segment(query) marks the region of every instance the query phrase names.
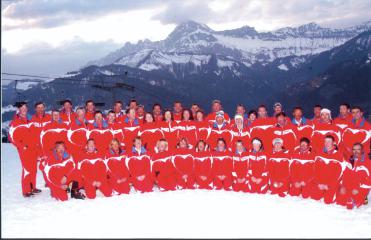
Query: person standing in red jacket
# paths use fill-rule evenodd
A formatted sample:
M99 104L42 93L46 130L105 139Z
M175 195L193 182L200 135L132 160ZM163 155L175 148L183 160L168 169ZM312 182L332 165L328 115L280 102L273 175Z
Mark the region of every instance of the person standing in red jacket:
M122 124L117 121L116 120L116 115L114 111L110 110L107 114L106 120L109 128L111 132L112 139L116 139L118 140L120 144L120 148L126 149L125 148L125 144L124 139L125 141L124 134L122 128Z
M137 117L136 116L136 110L133 108L129 108L126 113L126 117L123 122L122 127L123 125L123 132L126 146L131 146L135 137L137 136L140 129L140 123Z
M113 110L115 114L115 121L119 124L121 124L125 118L125 114L123 110L123 105L122 101L115 101L113 108Z
M47 157L43 155L40 136L42 130L45 125L51 121L51 115L46 113L45 112L45 104L42 102L38 102L36 103L35 104L35 113L32 117L31 120L34 127L31 129L35 130L30 134L34 134L33 138L36 139L36 149L38 153L38 159L43 160L41 159Z
M197 117L196 116L197 112L201 110L199 105L195 103L193 103L190 110L191 110L192 114L192 117L195 121Z
M265 147L267 152L271 152L271 143L272 139L270 134L271 130L274 126L274 121L272 121L272 118L268 117L268 115L267 110L265 105L260 105L258 108L258 117L250 127L250 137L251 139L258 138L262 141L262 143Z
M164 113L164 120L160 124L161 131L163 132L164 137L167 141L168 145L168 148L172 150L176 148L177 141L178 125L174 120L173 117L172 113L170 110L166 110Z
M339 109L339 113L338 117L334 119L334 124L338 126L342 131L347 127L348 127L352 119L352 115L350 112L350 106L348 103L344 103L340 105Z
M290 187L289 194L292 196L297 196L302 195L303 198L308 198L310 193L310 185L312 184L314 173L314 155L312 152L310 145L310 140L304 137L300 139L300 144L298 148L297 147L291 157L290 172Z
M353 153L344 171L339 190L336 196L336 203L345 206L349 209L357 208L364 204L371 187L371 161L368 156L363 149L363 145L359 143L354 143L352 151Z
M271 135L271 139L280 138L282 139L285 145L285 147L289 152L293 152L298 143L297 137L293 126L290 122L287 121L288 118L286 117L285 113L281 112L276 115L276 119L274 127L269 129Z
M88 123L86 119L85 118L85 108L81 107L79 107L76 111L76 117L72 122L70 125L70 129L69 129L67 134L68 140L68 145L70 149L69 151L71 152L73 156L80 153L83 148L85 147L87 139L88 129Z
M173 116L174 122L175 120L178 124L182 119L182 115L183 109L181 102L177 101L175 101L173 107Z
M353 117L348 127L344 129L342 136L342 145L344 148L344 155L348 160L352 154L352 148L355 143L361 143L366 154L370 154L371 126L363 116L363 111L361 107L357 106L352 106L352 115Z
M155 122L152 113L146 113L145 115L144 122L141 126L138 133L138 136L140 136L141 143L142 143L144 147L150 151L154 151L154 147L156 146L157 141L163 138L164 138L164 136L159 123Z
M197 135L197 128L195 123L191 114L191 111L187 109L184 109L182 115L182 120L178 125L178 134L177 139L179 140L185 138L186 138L188 143L190 144L192 148L196 146L195 145L197 141L198 136Z
M159 103L155 103L153 106L152 111L154 117L154 121L157 122L162 122L163 120L162 108L160 104Z
M72 108L72 102L69 100L67 99L61 102L62 108L60 111L60 116L63 122L67 124L68 126L73 122L76 117L76 115Z
M68 141L67 132L68 134L68 125L64 123L60 117L60 115L59 110L52 110L51 121L44 126L41 132L40 136L42 149L45 156L54 149L56 141L64 142L64 143Z
M214 100L212 103L212 110L207 117L206 120L209 124L212 124L214 121L215 123L216 115L218 112L222 112L223 113L223 117L228 124L230 123L230 119L229 115L225 112L224 113L223 108L220 100Z
M131 179L133 186L136 191L145 192L152 192L153 188L154 182L153 176L151 172L151 158L146 149L142 144L141 137L137 136L134 140L133 146L128 154L127 163L131 177Z
M344 162L343 161L343 156L337 149L334 137L331 135L326 135L324 141L324 147L320 154L315 157L314 170L314 178L311 191L311 198L315 200L319 200L323 198L325 203L328 204L333 203L335 199L335 195L338 189L339 183L342 175Z
M110 141L110 146L106 154L105 159L107 168L108 178L108 182L114 191L118 194L128 194L130 191L130 174L128 169L126 165L126 155L124 151L121 147L120 141L114 138Z
M42 167L46 181L47 186L51 189L51 196L59 200L64 201L68 200L68 194L67 192L68 186L71 182L82 183L82 178L79 171L76 169L76 165L72 157L65 149L64 142L59 141L55 143L54 148L48 155L44 165ZM71 197L78 199L83 199L86 197L81 193L79 192L78 187L71 190Z
M263 143L259 138L254 138L251 143L252 145L251 149L249 153L249 188L252 193L266 193L269 188L268 181L267 160L268 162L267 156L264 152Z
M89 124L92 124L94 122L95 114L96 110L94 101L92 100L87 100L85 103L85 117Z
M145 112L146 114L145 109L143 105L138 105L137 109L136 110L136 115L138 119L140 125L143 125L144 122Z
M248 181L248 177L249 157L248 156L249 154L244 145L244 142L241 140L239 140L235 142L235 149L233 157L233 171L232 173L234 178L232 187L234 191L250 192L249 191Z
M236 114L234 118L234 124L231 126L230 131L232 135L232 140L230 144L234 147L233 148L236 146L236 142L238 141L242 141L244 146L248 146L250 142L250 130L247 125L244 119L243 115L237 114ZM236 149L232 149L233 152Z
M194 161L194 168L195 178L198 190L199 189L206 189L210 190L213 189L212 163L211 155L207 145L205 141L203 140L199 140L193 153Z
M34 127L31 121L31 117L28 113L28 108L26 102L19 102L15 104L18 109L17 112L14 116L10 124L9 133L9 137L10 141L17 149L22 165L22 176L21 180L22 188L22 192L24 197L30 197L37 193L41 192L41 190L36 188L37 159L37 153L35 144L38 142L33 138L32 129Z
M315 124L319 122L321 118L321 114L322 106L318 104L316 104L313 108L313 118L310 120L314 123L312 124Z
M162 191L171 191L176 190L177 184L176 169L172 161L172 152L169 151L168 142L164 139L160 139L157 144L155 153L152 154L152 173L161 192Z
M200 110L196 113L195 125L197 129L197 142L199 142L201 140L207 142L208 136L209 138L210 130L211 130L209 125L207 121L204 121L204 112Z
M230 130L230 126L227 120L225 119L224 118L224 114L225 115L223 111L218 111L215 116L215 120L210 126L210 133L208 139L208 143L213 150L217 147L217 141L219 138L223 138L229 147L232 139L232 134Z
M176 169L177 185L179 189L194 189L195 187L194 165L194 161L193 157L191 153L192 146L188 143L186 138L182 138L177 145L177 149L174 151L173 160L174 165Z
M94 116L94 120L92 123L88 124L88 131L87 138L94 139L97 148L99 152L106 152L109 146L109 144L113 137L112 133L109 127L107 122L103 117L103 113L100 111L96 111Z
M289 190L289 180L290 176L289 167L291 158L289 154L289 151L285 149L284 144L284 140L281 138L276 138L272 140L273 149L272 153L269 158L267 168L268 166L269 186L271 194L277 194L281 197L285 197Z
M110 197L112 193L112 188L108 182L107 175L107 168L104 159L104 155L97 150L94 139L88 139L85 149L81 153L76 156L78 159L78 168L83 176L85 193L87 198L92 199L96 198L96 191L99 190L105 195L103 196Z
M332 120L331 116L331 112L329 109L323 108L321 111L321 119L317 122L314 123L314 130L312 134L312 139L311 137L313 150L316 153L321 153L323 152L323 148L324 138L328 135L329 135L333 136L336 145L339 146L341 139L341 133L340 128L335 125Z
M299 140L303 138L305 138L310 139L312 135L314 128L314 126L311 120L308 119L303 116L303 109L300 107L295 107L293 111L293 118L291 121L293 125L293 129L294 129L298 140L297 144L299 144Z
M213 179L214 189L219 190L223 189L228 191L231 190L233 179L232 175L233 167L233 161L231 152L228 150L226 142L223 138L218 138L216 146L212 154L212 158L213 162L212 165Z

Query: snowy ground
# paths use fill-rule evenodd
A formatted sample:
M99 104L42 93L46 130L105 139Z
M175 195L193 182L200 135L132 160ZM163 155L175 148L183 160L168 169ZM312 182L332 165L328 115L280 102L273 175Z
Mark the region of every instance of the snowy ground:
M2 237L73 237L78 238L85 237L104 238L115 237L215 237L219 238L226 237L240 238L245 237L330 237L371 237L371 204L356 210L351 211L335 205L328 205L318 202L291 197L281 198L269 195L248 194L220 191L205 191L197 190L141 194L135 193L123 196L116 196L109 198L99 197L94 200L72 200L65 202L59 202L49 197L49 191L43 187L44 183L41 174L38 175L38 187L43 190L42 194L27 200L20 195L20 178L21 168L15 148L8 144L2 144L1 165L1 213Z

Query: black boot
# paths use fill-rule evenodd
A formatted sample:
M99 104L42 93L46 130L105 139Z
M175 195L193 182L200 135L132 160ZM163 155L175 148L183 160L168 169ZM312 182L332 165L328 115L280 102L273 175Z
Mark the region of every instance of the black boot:
M79 199L83 200L85 199L85 195L80 192L77 190L72 190L71 193L71 198Z
M43 191L40 189L34 188L32 191L32 193L37 194L37 193L41 193Z
M26 198L28 198L33 196L35 195L31 192L27 192L29 193L25 193L22 195Z

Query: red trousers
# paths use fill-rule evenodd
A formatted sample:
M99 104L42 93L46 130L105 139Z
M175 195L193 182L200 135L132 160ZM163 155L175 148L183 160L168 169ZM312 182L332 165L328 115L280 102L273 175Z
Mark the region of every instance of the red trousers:
M22 167L22 176L21 180L22 188L22 193L24 194L28 193L32 191L32 189L36 188L36 184L37 164L37 158L38 158L36 149L30 149L32 148L22 149L18 148L18 153L21 161Z
M73 181L77 181L80 185L82 181L82 180L80 172L76 169L75 169L73 164L74 163L70 162L63 166L51 166L49 171L47 172L44 171L44 175L46 178L46 183L49 188L50 188L51 192L51 196L58 200L64 201L68 200L68 194L66 190L62 186L62 185L61 181L64 176L68 179L66 181L66 185L68 185Z
M232 175L231 173L215 173L214 176L213 180L214 188L217 190L219 190L223 189L228 191L231 190L233 180ZM221 179L220 176L224 176L224 179Z
M108 176L109 176L108 181L113 190L119 193L120 194L128 194L130 191L130 175L128 170L126 166L125 165L124 160L117 160L110 159L107 163L109 169Z
M265 193L267 192L269 188L268 181L268 176L264 176L263 175L259 176L250 176L249 186L250 188L250 192L253 193ZM258 183L253 181L253 178L257 179L261 179L262 180Z
M177 171L176 175L177 183L178 187L181 189L195 189L195 177L193 173L191 172L183 172Z
M151 175L150 174L147 174L139 176L132 176L132 182L133 186L137 191L144 192L152 192L153 188L153 180ZM142 179L141 180L141 176L144 178Z
M84 179L84 187L87 198L92 199L96 198L96 190L99 190L107 197L111 196L112 192L112 188L109 183L107 178L106 167L103 161L96 161L94 164L87 162L82 163L81 168L81 174L83 175ZM100 186L98 187L93 185L94 182L100 182Z
M234 179L232 187L233 190L237 192L241 191L244 192L248 192L250 191L248 183L248 177L246 176L236 176Z

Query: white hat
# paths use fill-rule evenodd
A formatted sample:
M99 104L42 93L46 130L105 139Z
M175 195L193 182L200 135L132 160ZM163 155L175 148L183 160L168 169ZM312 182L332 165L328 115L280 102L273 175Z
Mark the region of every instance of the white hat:
M235 120L240 119L244 120L243 119L243 115L239 114L236 114L234 117Z
M330 120L331 118L331 111L329 109L325 108L323 108L320 113L322 115L324 113L328 113L330 116Z
M275 138L272 142L273 146L274 145L277 143L282 143L283 145L283 139L281 138Z
M282 109L282 104L278 102L276 102L273 106L274 109L275 107L280 106Z
M224 111L221 110L221 111L216 112L215 118L216 116L216 118L220 116L224 118Z

